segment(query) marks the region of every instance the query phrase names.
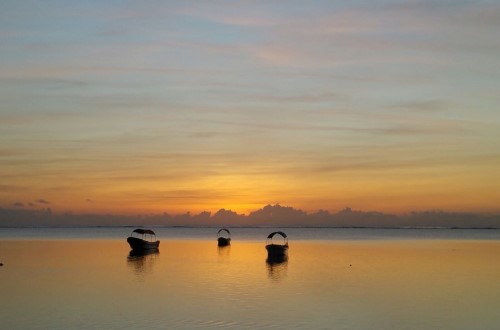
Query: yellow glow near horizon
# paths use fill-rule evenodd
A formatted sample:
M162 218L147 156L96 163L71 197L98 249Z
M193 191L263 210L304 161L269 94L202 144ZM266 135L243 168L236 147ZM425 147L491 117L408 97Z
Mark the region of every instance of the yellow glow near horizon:
M464 167L460 165L452 166L437 166L426 168L406 168L387 170L342 171L322 182L321 177L307 172L299 178L285 172L271 175L252 175L220 174L199 180L162 181L146 180L118 181L105 178L100 185L97 180L92 180L92 185L87 185L90 178L84 175L67 181L70 188L64 188L46 191L42 187L49 184L42 181L36 185L32 183L32 193L23 198L34 201L39 200L38 196L44 196L51 204L38 203L36 207L51 207L54 212L135 214L157 214L165 212L175 214L190 212L194 214L204 211L215 212L222 208L240 213L247 214L269 204L277 203L310 212L322 209L334 212L347 207L368 211L373 210L385 212L402 213L414 210L440 210L487 212L499 212L498 204L490 202L500 197L494 178L500 179L498 173L493 173L483 165L478 165L475 176L460 177ZM19 198L10 193L13 202ZM485 178L492 178L490 182Z

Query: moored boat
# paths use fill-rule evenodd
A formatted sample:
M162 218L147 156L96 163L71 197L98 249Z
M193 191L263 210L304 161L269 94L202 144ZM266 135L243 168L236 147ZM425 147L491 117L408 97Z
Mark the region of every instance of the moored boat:
M156 239L156 235L152 230L146 229L135 229L132 233L127 239L127 241L132 249L136 251L149 250L158 249L159 247L160 241Z
M269 257L273 258L277 257L281 257L287 255L288 247L288 240L287 236L284 232L280 231L276 231L268 235L266 242L266 248ZM283 240L283 244L277 244L273 242L273 236L278 235L282 236Z
M217 234L218 246L225 246L230 245L231 238L230 237L230 233L228 229L223 228L219 230Z

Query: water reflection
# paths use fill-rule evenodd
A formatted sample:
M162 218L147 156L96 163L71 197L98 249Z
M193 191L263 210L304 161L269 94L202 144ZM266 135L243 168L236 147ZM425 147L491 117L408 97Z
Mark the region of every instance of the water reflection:
M153 249L149 250L138 251L132 250L127 257L127 263L132 269L136 275L141 275L147 274L152 272L155 264L159 257L159 249Z
M261 242L240 242L227 249L216 250L213 238L202 240L164 240L161 254L130 255L122 240L0 240L0 256L4 266L0 271L0 291L5 298L0 300L1 329L91 329L101 327L116 329L141 328L163 329L237 328L266 329L271 327L285 329L499 329L500 265L500 241L445 240L374 240L330 242L306 241L294 243L292 261L268 259ZM229 257L228 261L219 261L219 250L221 258ZM99 251L98 257L88 251Z
M275 281L283 279L286 276L288 264L288 255L281 255L275 256L269 255L266 260L266 264L268 272L268 276L271 280Z
M229 245L225 246L218 246L218 255L221 257L227 257L231 254L230 253L231 246Z

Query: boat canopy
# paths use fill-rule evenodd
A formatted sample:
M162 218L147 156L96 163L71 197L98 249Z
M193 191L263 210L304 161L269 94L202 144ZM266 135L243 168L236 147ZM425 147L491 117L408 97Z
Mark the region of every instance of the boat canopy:
M220 229L217 233L218 236L220 233L225 231L229 236L230 234L230 233L228 229L224 228Z
M145 234L155 235L155 234L152 230L144 229L136 229L132 232L144 235Z
M287 236L284 232L280 231L275 231L277 232L271 232L273 233L269 234L267 238L270 239L271 239L277 234L281 235L283 238L287 238Z

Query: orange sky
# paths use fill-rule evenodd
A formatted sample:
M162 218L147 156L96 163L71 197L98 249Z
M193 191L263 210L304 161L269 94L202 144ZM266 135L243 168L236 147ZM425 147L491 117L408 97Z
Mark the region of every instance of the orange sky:
M157 5L154 9L144 4L66 4L32 9L15 2L1 5L0 23L0 207L24 209L51 208L54 212L171 213L214 211L224 207L245 214L272 202L309 211L320 209L335 211L348 206L357 209L401 213L417 210L500 212L500 127L498 82L500 77L498 4L445 3L439 6L419 1L396 5L373 2L370 6L348 2L267 3L242 1L233 4L177 2Z

